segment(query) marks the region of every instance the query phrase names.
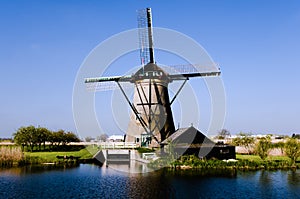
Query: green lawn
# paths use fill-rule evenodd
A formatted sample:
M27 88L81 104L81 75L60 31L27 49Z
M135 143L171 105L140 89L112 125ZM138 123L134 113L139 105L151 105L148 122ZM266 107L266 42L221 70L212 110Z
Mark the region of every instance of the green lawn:
M58 156L71 156L80 157L80 159L87 159L92 158L94 154L98 151L97 147L89 146L88 147L80 150L81 151L62 152L25 152L25 155L26 159L30 160L34 160L37 162L56 162L59 160L55 157Z

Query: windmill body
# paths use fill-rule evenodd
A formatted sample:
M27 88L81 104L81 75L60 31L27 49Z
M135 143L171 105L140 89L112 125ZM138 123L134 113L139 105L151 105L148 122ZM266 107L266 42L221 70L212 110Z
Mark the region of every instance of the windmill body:
M135 86L134 89L133 104L142 120L142 121L146 121L144 127L137 118L136 114L132 112L126 135L126 141L131 142L141 139L141 145L149 145L156 146L175 131L172 112L170 104L170 100L168 90L168 85L170 81L167 74L158 66L152 63L149 63L136 72L134 76L134 82ZM155 137L155 139L151 139L151 137ZM143 138L140 136L143 135Z

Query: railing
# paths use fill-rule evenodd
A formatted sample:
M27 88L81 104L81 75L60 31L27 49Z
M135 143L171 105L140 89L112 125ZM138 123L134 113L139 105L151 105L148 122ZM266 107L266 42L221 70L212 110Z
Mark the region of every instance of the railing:
M133 149L138 147L138 145L136 143L132 142L97 142L99 143L94 143L99 147L103 149Z
M156 154L157 153L143 153L142 156L143 159L148 160L152 160L152 159L157 157Z
M127 153L123 153L119 151L116 153L112 152L112 150L106 150L106 158L107 164L114 163L119 163L117 164L123 163L130 164L131 156L131 150L127 150ZM111 152L108 152L109 151Z

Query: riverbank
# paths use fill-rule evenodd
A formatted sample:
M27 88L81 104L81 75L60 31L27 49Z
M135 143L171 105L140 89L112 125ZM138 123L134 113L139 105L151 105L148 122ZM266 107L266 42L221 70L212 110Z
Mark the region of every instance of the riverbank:
M192 169L205 170L209 169L224 170L279 170L296 169L300 169L300 161L297 161L296 164L292 164L290 160L286 157L280 156L274 156L267 159L263 161L258 156L254 155L237 155L236 160L218 160L214 159L208 160L201 160L195 156L189 155L191 156L181 156L178 160L173 160L170 158L161 158L151 162L147 165L153 169L157 169L166 168L170 170L187 169Z
M236 160L229 160L225 161L219 160L201 160L194 156L182 156L177 160L173 160L167 157L158 159L147 164L153 169L158 169L166 167L168 169L174 170L181 169L217 169L222 170L226 169L249 170L255 170L264 169L268 170L285 169L300 169L300 158L295 164L291 164L290 160L285 156L269 156L265 161L261 160L259 156L255 155L242 155L236 154ZM14 164L0 164L0 166L5 167L16 166L46 164L52 164L59 165L57 164L82 163L93 163L93 157L95 153L99 150L98 147L90 146L77 151L69 151L47 152L26 152L22 153L23 156L20 160L20 150L16 150L16 148L7 147L6 149L11 148L13 152L17 151L19 155L17 159L13 161L10 161Z
M22 152L20 147L10 146L3 147L3 145L0 149L0 167L9 167L29 165L46 164L54 164L77 163L91 163L93 159L93 155L98 151L98 147L89 146L80 150L74 151L56 151L50 152L46 151L40 152Z

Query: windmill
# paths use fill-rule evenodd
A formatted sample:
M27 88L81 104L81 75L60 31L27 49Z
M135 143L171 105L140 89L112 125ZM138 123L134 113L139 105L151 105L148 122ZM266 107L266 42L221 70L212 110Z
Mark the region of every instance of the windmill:
M95 85L102 90L109 90L119 88L124 96L132 112L126 135L126 142L140 142L142 145L149 144L153 146L158 146L175 131L173 116L171 106L174 101L186 83L189 78L196 77L219 76L220 72L219 70L203 72L199 72L194 65L181 65L169 67L158 66L155 61L154 54L152 24L151 9L149 8L138 11L138 27L140 50L141 66L136 72L131 75L121 76L86 78L84 82L88 85ZM183 81L183 82L171 100L169 96L168 85L174 81ZM123 83L130 83L134 85L134 92L132 102L124 90Z

